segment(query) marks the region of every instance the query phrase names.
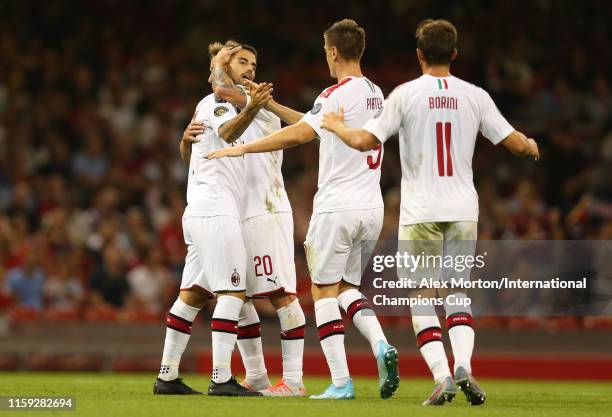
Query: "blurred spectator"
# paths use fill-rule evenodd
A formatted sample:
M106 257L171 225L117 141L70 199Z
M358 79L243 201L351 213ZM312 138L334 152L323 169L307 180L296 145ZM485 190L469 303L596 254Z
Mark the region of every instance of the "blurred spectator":
M26 253L24 266L16 267L8 271L7 276L6 285L8 293L16 300L19 305L37 310L43 309L43 289L46 277L44 270L40 266L37 252L31 248Z
M91 296L91 302L93 306L103 306L124 307L127 298L130 292L130 288L126 276L126 270L120 249L112 245L108 245L103 251L102 263L98 269L92 276L90 280Z
M141 308L150 312L161 312L168 300L175 295L176 288L172 282L169 269L163 264L162 251L157 247L153 247L146 252L143 263L137 266L128 273L127 279L131 289L133 308Z
M99 185L103 179L107 171L107 162L103 144L102 139L97 132L88 132L84 149L76 154L73 160L73 171L76 179L80 181L81 185L87 187L91 187Z
M45 303L47 307L59 310L74 310L79 308L84 300L84 289L78 277L73 272L73 262L69 259L60 259L52 267L44 286L44 295Z

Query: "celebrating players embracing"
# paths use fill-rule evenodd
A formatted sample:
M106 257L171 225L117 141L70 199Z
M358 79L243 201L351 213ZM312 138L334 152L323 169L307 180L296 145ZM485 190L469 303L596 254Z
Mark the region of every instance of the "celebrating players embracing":
M190 336L192 324L197 314L216 293L217 303L211 319L213 366L212 380L208 390L208 395L239 396L260 396L260 393L249 390L236 382L231 373L231 357L238 335L238 324L245 302L247 257L240 223L246 183L246 164L244 158L212 161L204 157L211 151L234 146L261 108L270 100L271 85L261 84L255 90L251 100L240 112L232 105L211 94L202 99L196 108L193 120L202 124L201 129L188 128L183 139L197 134L198 140L194 143L182 139L180 149L183 160L189 160L189 173L187 189L187 205L183 217L183 235L188 248L179 295L167 316L167 328L161 367L154 389L155 394L201 394L184 384L178 376L179 363Z
M294 260L293 222L291 206L284 186L282 170L283 151L245 155L247 177L246 182L247 191L242 214L242 223L247 255L246 289L248 300L245 304L238 325L238 344L246 371L246 378L243 385L266 396L304 396L305 392L302 377L305 317L296 295L296 276ZM216 96L243 109L251 101L250 92L256 93L258 85L254 83L257 66L257 54L253 48L233 41L228 41L224 44L216 43L209 45L212 71L210 80ZM276 385L270 386L263 356L259 318L250 298L268 298L275 309L280 320L283 377ZM297 123L304 115L270 99L258 113L239 138L244 144L280 130L282 120L288 124ZM229 129L227 134L232 135L234 130Z
M299 123L285 128L258 141L210 153L209 158L236 157L248 153L269 152L294 146L320 138L320 151L318 191L314 200L313 213L305 243L306 255L312 281L312 294L315 301L315 313L321 344L329 366L333 382L323 394L310 397L318 399L352 399L355 395L348 368L344 344L344 327L341 317L339 305L345 310L359 330L369 341L378 364L380 394L383 399L391 397L399 385L397 366L397 350L388 344L381 327L368 302L359 290L363 268L361 260L369 258L382 227L384 209L380 186L380 167L383 151L381 145L368 155L356 151L347 146L334 134L321 129L321 116L326 112L345 108L347 121L351 126L360 127L381 110L383 99L382 91L361 73L360 62L365 46L365 31L352 20L345 19L334 24L324 33L324 47L331 76L338 79L339 83L324 90L316 100L312 109Z
M472 160L476 138L479 131L494 144L502 144L515 155L539 158L538 146L534 140L513 129L500 113L491 98L484 90L450 75L450 62L456 58L457 31L450 22L443 20L425 20L416 28L417 54L423 75L417 79L397 87L386 99L383 112L360 129L354 129L346 115L331 112L324 117L323 127L336 134L349 146L364 151L378 147L399 131L402 174L399 240L413 242L411 248L419 253L420 245L430 254L432 247L437 255L441 249L445 254L460 255L473 254L477 237L478 197L472 181ZM433 375L437 386L423 405L441 405L455 397L456 390L442 343L442 335L439 320L432 305L412 309L413 326L417 337L417 344ZM471 306L445 305L446 318L454 359L454 382L463 390L469 403L475 405L485 403L485 395L471 374L471 359L474 343ZM455 297L466 297L466 293L458 292Z

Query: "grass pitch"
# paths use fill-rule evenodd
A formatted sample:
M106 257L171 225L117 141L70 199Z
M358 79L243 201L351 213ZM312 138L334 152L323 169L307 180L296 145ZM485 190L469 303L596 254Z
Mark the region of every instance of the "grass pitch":
M247 417L267 416L271 417L380 416L390 417L401 416L512 416L550 416L559 417L598 416L609 415L612 405L612 383L547 382L485 380L479 381L488 394L486 405L477 407L469 406L460 392L453 403L438 407L424 407L419 405L432 389L432 381L422 379L402 379L400 387L392 399L382 401L378 396L377 381L373 379L354 379L358 399L350 401L317 401L304 398L296 399L253 398L243 399L200 396L154 396L151 391L156 375L130 374L118 374L0 373L0 396L62 396L76 396L76 411L0 411L0 417L17 416L115 416L230 417L236 416ZM305 382L308 394L321 393L330 381L326 378L307 378ZM186 375L185 382L196 389L205 391L209 380L206 376Z

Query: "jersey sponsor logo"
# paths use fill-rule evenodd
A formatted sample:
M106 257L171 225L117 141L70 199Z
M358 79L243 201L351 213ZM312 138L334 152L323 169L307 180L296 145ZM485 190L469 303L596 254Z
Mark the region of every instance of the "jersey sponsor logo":
M311 110L311 114L314 115L315 115L320 112L320 111L322 107L322 103L318 102L320 103L315 103L315 104Z
M231 282L234 287L238 287L238 286L240 283L240 276L235 269L233 273L231 276Z
M229 111L229 109L225 106L219 106L214 109L214 114L216 117L220 117Z
M267 278L266 280L272 283L277 286L278 286L278 283L276 282L278 278L279 277L275 276L274 279L270 278Z

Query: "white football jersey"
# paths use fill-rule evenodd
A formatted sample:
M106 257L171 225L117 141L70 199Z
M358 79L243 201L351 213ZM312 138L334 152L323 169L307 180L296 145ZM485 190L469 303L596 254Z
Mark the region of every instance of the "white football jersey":
M498 144L514 130L501 114L486 91L453 76L439 78L425 74L417 79L399 86L386 99L382 113L363 126L383 143L391 136L399 132L402 175L400 225L431 222L478 221L478 197L473 183L472 160L476 138L479 131L494 144Z
M212 151L242 144L242 140L238 139L231 144L226 143L219 135L219 128L226 122L237 116L237 112L234 106L224 101L217 99L214 94L210 94L200 101L196 108L195 120L204 124L204 133L198 136L198 141L192 144L192 151L190 160L187 193L187 205L183 218L229 215L240 219L244 202L244 195L246 180L246 165L244 157L215 159L209 160L204 157Z
M246 201L243 213L243 220L268 213L291 212L291 206L285 189L281 167L283 159L283 150L272 152L246 154L247 186ZM281 126L280 119L270 111L261 109L240 138L245 143L252 142L280 130Z
M346 77L337 84L324 90L316 100L312 109L301 119L315 130L320 139L319 160L318 189L314 199L313 212L318 213L360 209L379 208L384 206L380 188L381 165L383 156L383 149L382 145L371 151L361 152L349 147L333 133L321 128L322 115L327 112L337 112L343 107L345 122L349 127L360 128L382 109L384 98L380 88L364 77Z

